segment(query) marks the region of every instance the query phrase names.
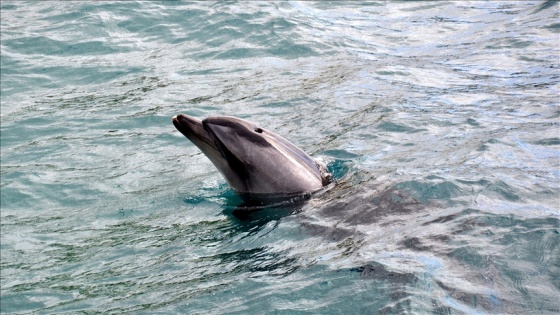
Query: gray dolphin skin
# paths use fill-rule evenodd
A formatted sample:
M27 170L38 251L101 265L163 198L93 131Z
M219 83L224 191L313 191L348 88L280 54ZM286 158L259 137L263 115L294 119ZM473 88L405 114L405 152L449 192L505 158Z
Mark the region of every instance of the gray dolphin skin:
M331 176L324 165L316 161L300 149L282 137L243 119L226 116L208 117L202 121L186 115L180 114L172 118L175 127L203 152L218 169L231 187L242 196L268 195L272 194L281 195L292 195L318 191L324 186L331 182Z

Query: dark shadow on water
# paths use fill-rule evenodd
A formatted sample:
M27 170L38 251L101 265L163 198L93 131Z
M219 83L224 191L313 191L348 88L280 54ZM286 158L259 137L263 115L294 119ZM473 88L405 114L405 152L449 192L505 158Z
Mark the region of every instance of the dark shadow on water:
M227 216L238 229L243 232L249 232L249 236L259 232L264 227L271 222L278 222L283 218L299 212L303 209L305 203L313 197L317 197L329 191L338 185L339 182L343 182L352 168L352 161L348 158L350 153L346 153L341 159L336 157L330 160L327 167L333 178L333 182L314 193L294 194L282 195L284 194L265 194L241 195L232 190L225 182L218 187L201 189L200 194L185 197L184 202L192 206L202 206L209 203L220 204L223 209L222 213ZM336 156L343 154L336 151Z
M229 217L244 230L257 232L268 223L274 221L278 221L285 217L299 212L307 201L314 196L321 194L329 190L335 186L337 181L347 174L349 170L348 161L346 160L336 159L327 165L329 171L333 176L334 182L317 192L300 194L238 194L229 189L221 195L226 200L223 213Z
M226 199L225 208L223 212L227 216L244 231L251 231L252 234L257 232L270 222L274 221L278 221L285 217L293 214L299 212L306 201L310 199L311 194L295 195L289 196L275 195L259 196L255 198L248 196L240 196L234 193Z
M386 295L390 299L391 303L383 308L377 311L376 314L395 314L412 313L414 302L414 287L421 281L417 275L411 272L403 272L395 270L391 270L383 264L373 261L362 266L346 269L341 269L337 272L349 272L353 274L358 274L361 279L368 281L374 281L377 283L376 287L379 292Z

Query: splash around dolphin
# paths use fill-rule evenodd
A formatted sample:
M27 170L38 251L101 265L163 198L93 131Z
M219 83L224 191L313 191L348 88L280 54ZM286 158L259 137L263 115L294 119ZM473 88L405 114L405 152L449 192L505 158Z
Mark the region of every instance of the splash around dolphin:
M232 189L238 193L245 200L262 200L274 196L278 197L302 195L315 192L332 182L332 177L324 164L312 158L303 151L282 137L243 119L227 116L215 116L200 120L180 113L172 118L174 126L204 153L222 174Z

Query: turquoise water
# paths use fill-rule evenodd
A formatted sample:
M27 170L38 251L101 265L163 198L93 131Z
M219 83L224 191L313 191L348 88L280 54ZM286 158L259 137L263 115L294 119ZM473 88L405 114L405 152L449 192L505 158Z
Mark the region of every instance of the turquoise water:
M1 1L1 313L10 314L560 314L560 60L560 10L556 1L503 1L285 2L230 1L226 3L161 1L141 2L41 2ZM262 211L242 221L231 214L239 200L207 158L172 126L171 118L179 112L201 118L211 115L233 115L248 119L289 139L309 153L326 161L338 184L300 205Z

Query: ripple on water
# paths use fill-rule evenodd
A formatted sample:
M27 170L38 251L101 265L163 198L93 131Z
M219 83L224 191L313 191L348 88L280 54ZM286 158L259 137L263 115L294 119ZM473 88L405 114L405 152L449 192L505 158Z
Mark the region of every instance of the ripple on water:
M557 313L559 238L559 170L557 1L492 2L282 3L244 2L242 7L231 3L133 2L104 2L24 3L2 1L1 185L1 313L265 313L269 312L326 314L387 313ZM169 119L180 112L195 116L232 115L246 118L279 133L313 155L324 159L337 184L301 203L285 204L241 218L234 214L241 201L203 154L174 128Z

